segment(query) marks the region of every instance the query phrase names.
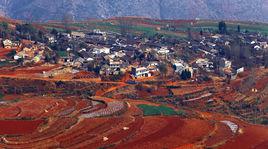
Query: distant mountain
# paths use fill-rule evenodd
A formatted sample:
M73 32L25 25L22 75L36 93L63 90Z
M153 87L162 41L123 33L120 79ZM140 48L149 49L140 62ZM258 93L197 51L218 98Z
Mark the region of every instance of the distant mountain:
M55 20L61 20L67 14L77 20L82 20L90 18L107 18L119 16L139 16L162 19L193 19L197 18L204 19L222 19L235 20L268 22L268 0L0 0L0 14L16 19L40 21Z

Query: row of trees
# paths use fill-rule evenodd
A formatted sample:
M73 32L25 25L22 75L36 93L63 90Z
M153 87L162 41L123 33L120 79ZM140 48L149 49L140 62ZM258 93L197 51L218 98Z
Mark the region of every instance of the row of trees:
M23 39L34 40L32 41L37 41L45 43L47 42L47 38L46 40L45 35L43 31L37 29L31 24L25 23L27 24L20 24L16 25L17 36Z
M227 25L224 21L220 21L218 25L218 29L220 34L227 34ZM237 25L237 32L240 33L241 31L241 26L239 25Z
M45 43L47 42L47 40L43 31L36 29L33 25L28 23L24 24L17 24L15 30L10 28L8 23L6 22L0 22L0 38L7 39L12 39L16 40L25 39L42 42Z

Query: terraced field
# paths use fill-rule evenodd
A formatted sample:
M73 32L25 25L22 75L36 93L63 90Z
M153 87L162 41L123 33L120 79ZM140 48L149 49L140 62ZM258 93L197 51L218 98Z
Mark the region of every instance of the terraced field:
M150 92L137 91L137 86L120 82L94 82L95 87L92 89L94 96L80 96L76 94L71 95L54 92L49 93L45 92L33 93L25 92L19 92L19 94L8 94L8 92L2 92L0 100L0 135L1 137L0 148L90 148L94 149L101 148L115 148L117 149L134 148L146 149L151 148L156 149L169 148L173 149L180 148L237 148L242 146L244 148L255 148L266 149L268 139L267 126L252 124L242 120L237 117L226 114L220 111L221 107L230 114L234 114L227 103L232 104L236 101L237 105L231 105L239 109L238 104L246 99L255 99L248 97L255 96L260 96L262 101L266 101L266 94L263 94L267 88L265 84L259 84L255 87L260 91L257 93L252 93L248 94L240 101L233 100L232 97L236 98L237 93L231 83L229 89L224 95L219 93L227 86L222 86L221 82L194 85L187 82L170 82L165 84ZM10 85L14 84L14 77L18 79L23 72L18 70L14 70L18 72L17 76L6 73L2 78L3 84ZM40 73L45 67L34 67L30 69L23 68L25 73ZM210 92L209 98L214 98L213 105L207 106L207 97L191 100ZM77 88L87 89L83 83L90 83L90 81L84 80L78 80ZM53 82L57 81L56 79L52 80L41 78L36 75L34 80ZM265 82L266 78L265 74L258 75L258 82ZM267 102L261 102L258 106L263 110L267 106ZM119 96L123 94L133 94L139 95L132 99L127 96ZM25 80L14 85L19 88L21 84L25 84ZM172 85L181 87L170 89ZM181 92L183 88L187 89L190 91ZM229 100L225 100L224 96L229 96ZM15 125L20 125L21 127L12 128ZM69 84L66 86L71 88L73 84ZM142 100L145 95L147 96L146 100ZM102 84L102 87L95 85L96 84ZM59 84L60 88L65 84Z

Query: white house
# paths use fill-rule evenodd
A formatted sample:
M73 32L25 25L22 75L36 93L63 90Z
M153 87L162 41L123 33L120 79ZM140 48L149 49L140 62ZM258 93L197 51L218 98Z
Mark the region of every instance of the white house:
M54 36L47 36L47 38L50 44L51 43L56 43L57 41Z
M97 34L106 34L106 32L104 32L99 29L94 29L93 32Z
M261 49L262 48L258 45L254 46L254 49L257 50L257 51Z
M145 67L132 67L132 75L136 78L146 77L150 77L151 75L151 74L147 68Z
M236 70L237 75L238 74L244 72L245 71L244 67L242 67L237 69Z
M4 48L10 49L11 47L12 49L12 41L8 39L7 39L3 41Z
M110 60L109 63L109 67L113 69L121 68L122 64L122 61L114 61Z
M17 60L23 57L20 56L18 55L15 55L14 58L14 60Z
M214 68L213 63L214 62L211 62L207 59L203 59L201 58L197 60L196 63L198 66L199 67L203 68L210 69Z
M110 48L104 47L100 48L94 48L93 50L93 54L102 54L100 53L109 54L110 52Z
M268 48L268 46L267 42L259 42L261 48L265 49Z
M162 47L158 50L157 51L158 54L164 54L162 55L167 54L170 52L167 47Z
M82 32L78 32L75 31L71 32L71 36L77 38L85 38L86 34Z
M174 68L176 73L182 74L181 73L186 70L187 70L191 72L191 75L193 75L193 71L192 67L188 67L190 66L186 63L185 63L181 60L179 61L177 61L173 63Z
M185 68L184 64L180 62L177 62L173 64L174 68L175 68L175 72L178 73L180 73L185 70Z
M227 58L222 58L220 61L220 67L225 68L231 68L232 66L232 62L226 59Z

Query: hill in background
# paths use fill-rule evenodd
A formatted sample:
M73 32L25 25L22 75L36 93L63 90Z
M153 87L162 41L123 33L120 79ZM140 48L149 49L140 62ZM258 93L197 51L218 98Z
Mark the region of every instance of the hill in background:
M62 20L67 14L76 20L84 20L90 18L106 18L122 16L140 16L161 19L193 19L197 18L204 19L216 19L252 21L268 22L268 2L265 0L190 0L192 1L186 0L67 0L4 0L0 0L0 10L1 14L16 19L40 21L55 20Z

